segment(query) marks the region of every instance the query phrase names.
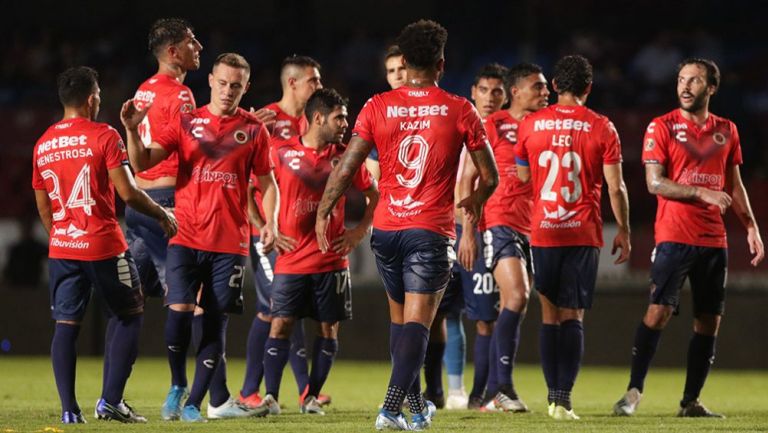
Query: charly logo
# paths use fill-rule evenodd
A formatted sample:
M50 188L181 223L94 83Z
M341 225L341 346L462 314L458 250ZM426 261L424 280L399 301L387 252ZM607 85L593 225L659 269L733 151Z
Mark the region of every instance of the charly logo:
M245 131L241 130L236 130L234 133L234 138L237 143L241 144L245 144L247 141L249 137L247 133Z

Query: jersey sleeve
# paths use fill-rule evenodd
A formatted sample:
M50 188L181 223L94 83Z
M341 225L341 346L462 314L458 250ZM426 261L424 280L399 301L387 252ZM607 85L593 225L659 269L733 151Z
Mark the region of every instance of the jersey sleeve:
M480 116L476 109L469 101L465 101L460 119L460 130L464 131L465 137L465 145L469 152L482 149L485 146L489 145L488 136L484 127Z
M169 117L171 122L177 121L181 114L190 114L196 107L196 103L192 91L186 87L174 92L169 99Z
M172 115L168 123L159 136L153 139L153 141L160 145L164 149L169 152L177 151L180 146L182 138L181 137L181 115L178 115L178 112L173 112L177 115Z
M362 191L368 190L372 185L372 177L370 173L367 169L363 163L360 168L356 173L353 179L353 185L357 190Z
M273 165L270 153L270 137L265 126L263 124L259 126L258 132L254 140L254 148L253 157L251 162L252 168L252 173L257 176L267 175L272 169Z
M659 119L655 119L647 127L643 142L642 160L643 164L666 164L668 159L667 142L669 135L666 125Z
M527 146L528 130L528 122L525 118L519 123L518 138L517 142L514 147L515 161L516 165L528 167L529 165L529 159Z
M603 149L603 164L608 165L622 163L621 146L620 139L617 131L612 121L607 120L604 126L603 139L604 148Z
M104 157L106 166L109 171L120 166L129 164L128 156L124 142L117 131L111 127L108 127L106 131L100 136L100 144Z
M743 161L739 134L736 125L731 122L730 124L732 145L728 159L729 165L741 165Z
M367 142L374 143L374 121L375 115L374 98L370 98L365 104L358 115L355 124L352 135L354 136L358 136Z

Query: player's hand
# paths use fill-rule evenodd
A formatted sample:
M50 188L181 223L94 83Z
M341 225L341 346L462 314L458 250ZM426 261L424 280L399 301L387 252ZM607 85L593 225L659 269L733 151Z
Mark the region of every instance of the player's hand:
M349 230L345 230L343 234L331 242L333 251L341 256L345 256L359 245L365 235L366 230L362 230L358 227Z
M260 238L260 242L262 246L262 254L267 254L272 251L275 247L276 241L276 235L277 229L273 223L263 223L259 228Z
M456 207L464 210L464 213L472 224L476 225L479 221L482 211L483 204L478 200L476 194L473 193L461 200L456 206Z
M717 191L706 188L698 187L696 193L697 197L702 201L711 205L718 206L721 214L725 214L725 213L732 203L732 197L723 191Z
M318 214L315 227L316 236L319 248L322 253L326 253L330 250L330 245L327 238L327 229L330 222L330 215L322 219Z
M163 209L163 215L159 222L160 225L163 230L168 238L174 237L177 232L178 228L178 224L172 209L161 208Z
M284 254L292 251L296 248L297 240L286 235L282 234L276 229L274 239L274 245L277 250L278 254Z
M475 241L475 237L470 234L465 235L463 231L459 242L458 255L459 264L468 271L471 271L477 256L477 246Z
M138 126L143 120L151 105L147 103L140 111L136 108L133 102L133 99L129 99L122 106L120 114L121 121L125 127L125 128L130 130L138 128Z
M750 227L748 230L748 234L747 238L749 246L750 252L754 257L750 262L755 268L764 258L765 254L764 245L759 232L755 227Z
M619 231L613 240L613 244L611 254L615 255L619 249L620 251L619 257L615 260L614 264L619 264L627 262L629 258L631 251L631 245L629 232L627 230L619 229Z
M251 106L250 111L251 115L252 114L270 130L271 130L275 122L277 113L273 110L263 108L256 110Z

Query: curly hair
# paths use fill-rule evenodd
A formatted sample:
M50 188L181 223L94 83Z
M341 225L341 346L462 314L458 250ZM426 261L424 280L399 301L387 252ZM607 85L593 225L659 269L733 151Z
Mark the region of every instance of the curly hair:
M585 94L589 86L593 80L593 70L592 66L586 58L580 55L569 55L562 58L555 64L553 76L553 80L556 84L556 90L558 94L570 93L576 96L581 96Z
M448 34L446 29L436 22L429 20L420 20L405 27L397 38L397 44L402 52L407 64L414 69L427 69L435 66L442 57Z
M162 49L167 46L176 44L184 40L187 36L187 31L193 31L193 28L189 22L183 19L177 18L164 18L156 21L151 27L148 38L148 48L155 56L159 55Z

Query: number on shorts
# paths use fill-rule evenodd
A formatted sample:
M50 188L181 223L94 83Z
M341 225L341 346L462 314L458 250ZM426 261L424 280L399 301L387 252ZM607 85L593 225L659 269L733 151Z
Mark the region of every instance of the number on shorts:
M574 184L572 190L566 186L560 187L560 193L566 203L574 203L579 199L582 193L582 187L579 176L582 166L581 159L577 153L572 151L565 152L561 160L556 153L546 150L540 154L538 161L539 166L545 168L549 168L545 181L540 192L540 196L542 200L551 201L557 201L557 194L553 189L555 181L557 180L560 168L570 169L567 173L567 179Z
M498 291L495 282L491 273L486 272L481 274L479 273L474 273L472 276L474 282L474 286L473 293L477 295L488 295Z
M343 294L349 285L349 273L348 269L343 271L337 272L334 274L336 283L336 294Z
M86 215L92 215L92 207L97 203L91 198L90 179L90 164L84 164L75 180L71 194L65 204L61 195L59 179L55 172L49 169L42 171L41 176L45 179L50 179L54 187L47 193L50 199L59 203L60 209L51 216L54 221L59 221L65 218L66 213L66 209L71 209L82 208Z
M234 272L231 276L229 282L229 286L233 288L242 288L245 267L241 265L234 265Z
M407 188L414 188L422 181L424 173L424 168L429 150L429 145L425 139L419 135L412 135L404 138L398 145L398 161L408 170L413 170L412 176L407 178L401 174L396 175L397 181L403 186ZM412 158L410 154L416 154Z

